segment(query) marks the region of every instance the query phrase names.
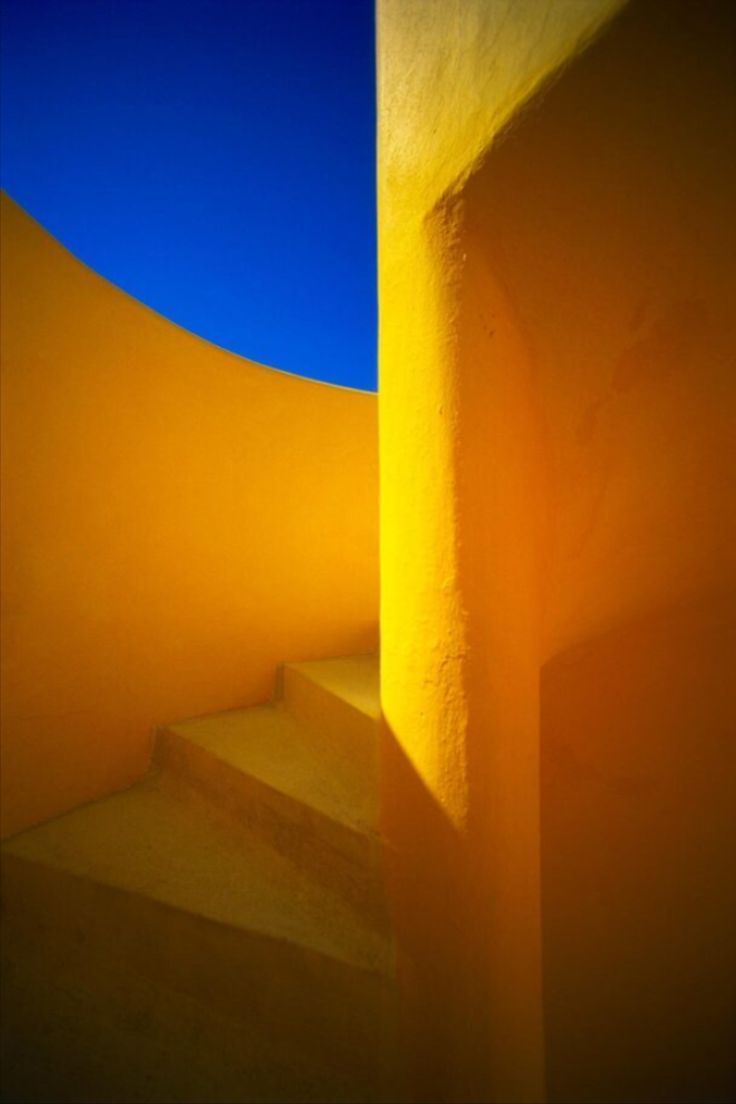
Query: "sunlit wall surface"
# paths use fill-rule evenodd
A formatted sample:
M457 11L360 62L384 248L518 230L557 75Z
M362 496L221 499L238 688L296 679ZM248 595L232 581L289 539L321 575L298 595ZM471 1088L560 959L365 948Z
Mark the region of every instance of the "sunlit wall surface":
M219 345L279 368L351 387L375 388L375 283L373 6L371 0L65 0L4 0L2 7L2 184L9 194L88 265L170 319Z

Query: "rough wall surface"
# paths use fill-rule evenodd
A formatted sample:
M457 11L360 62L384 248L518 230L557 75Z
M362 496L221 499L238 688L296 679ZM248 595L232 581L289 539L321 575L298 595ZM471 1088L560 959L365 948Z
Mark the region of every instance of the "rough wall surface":
M376 645L378 608L376 397L276 372L228 353L167 322L80 264L5 196L2 206L3 520L3 831L9 833L130 784L147 766L153 725L267 699L279 661L371 651Z
M379 3L379 102L382 682L386 745L384 820L397 846L394 897L418 1100L657 1101L728 1098L733 979L733 700L726 672L735 660L726 628L726 599L735 579L728 490L734 406L733 7L726 3L545 4Z
M524 372L527 353L502 288L484 275L482 257L468 257L456 198L489 143L525 98L599 29L620 4L504 0L380 0L378 7L379 386L381 473L381 638L385 750L384 830L396 845L393 890L409 1045L418 1100L540 1101L544 1095L539 849L538 606L534 539L535 433ZM473 294L493 296L502 318L504 355L485 373L471 332L459 315Z

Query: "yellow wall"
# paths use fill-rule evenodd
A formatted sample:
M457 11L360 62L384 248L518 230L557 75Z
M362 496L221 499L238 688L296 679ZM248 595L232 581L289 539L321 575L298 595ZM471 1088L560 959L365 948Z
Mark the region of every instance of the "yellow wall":
M510 317L504 319L503 352L488 375L476 369L469 328L458 325L465 250L453 201L492 137L507 122L515 107L601 24L618 4L601 0L585 4L538 0L379 0L377 8L379 259L379 347L381 486L381 634L384 725L384 830L397 848L390 869L414 1092L419 1100L540 1101L544 1094L540 927L537 601L532 533L536 480L522 345Z
M723 1014L730 950L726 920L732 895L728 801L733 785L726 732L733 729L722 618L713 618L734 578L728 503L728 427L733 424L733 97L728 3L633 2L581 51L621 4L378 0L379 137L382 690L385 719L384 825L397 848L391 874L416 1098L423 1100L686 1100L697 1082L723 1100L729 1024ZM504 130L515 109L567 58L560 76ZM711 902L701 909L695 888L710 885ZM687 987L698 996L686 1015Z
M282 660L365 652L376 647L378 602L376 397L277 372L223 351L166 321L80 264L5 196L2 201L3 523L3 830L7 834L128 784L146 769L154 724L267 699L276 666Z

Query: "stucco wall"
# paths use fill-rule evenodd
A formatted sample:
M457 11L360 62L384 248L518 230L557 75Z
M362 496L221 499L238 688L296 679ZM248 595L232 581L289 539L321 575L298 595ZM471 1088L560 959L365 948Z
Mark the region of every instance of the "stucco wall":
M736 1030L736 787L734 690L736 603L719 593L680 600L661 610L626 622L571 648L543 668L541 684L544 961L549 1099L560 1104L729 1101L735 1096L733 1041Z
M269 698L276 664L284 660L364 652L376 647L378 610L376 397L276 372L224 351L165 321L78 262L5 196L2 201L3 529L3 831L7 834L128 784L146 769L154 724Z
M543 659L643 611L667 605L685 594L720 588L732 581L736 559L732 517L726 506L732 470L729 461L736 338L733 196L736 186L736 101L733 88L733 23L730 4L637 0L522 113L462 190L463 233L503 289L526 348L542 442L544 475Z
M541 712L542 906L549 1099L570 1102L728 1100L736 1089L732 1055L736 1024L736 698L732 686L736 535L732 499L736 405L736 257L736 100L733 59L736 24L731 3L633 2L598 40L516 122L463 190L460 245L502 288L526 352L526 364L513 375L526 384L538 438ZM489 295L467 292L460 315L475 337L464 361L498 377L500 314ZM492 397L513 411L496 386L482 423L493 431Z
M734 582L732 513L729 506L734 405L734 121L732 4L634 0L628 5L471 2L441 5L384 0L379 5L379 100L382 680L386 747L384 823L395 844L394 895L418 1100L657 1101L728 1098L733 975L734 716L726 601Z

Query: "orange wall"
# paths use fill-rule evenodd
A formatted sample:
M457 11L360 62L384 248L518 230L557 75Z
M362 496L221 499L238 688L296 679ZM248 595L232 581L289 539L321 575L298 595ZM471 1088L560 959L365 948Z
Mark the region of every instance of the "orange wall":
M736 972L736 792L733 612L736 542L731 492L736 411L736 170L733 48L735 6L728 0L632 0L628 5L511 0L380 0L378 7L382 650L385 830L394 844L389 861L415 1100L580 1103L733 1100Z
M510 698L514 683L494 652L493 640L505 630L518 676L530 636L520 608L530 595L539 602L536 661L540 686L542 919L548 1098L562 1103L723 1100L733 1099L736 972L736 652L733 633L736 536L732 498L736 412L736 101L733 80L734 6L729 3L635 0L513 125L452 201L460 261L457 281L458 357L462 416L470 434L460 454L461 486L467 482L469 579L468 609L479 610L488 696ZM518 794L524 794L522 746L517 730ZM538 532L519 521L535 516Z
M541 1104L546 1090L543 1023L539 791L539 588L536 534L540 490L532 383L526 348L504 289L493 276L476 227L485 209L470 213L462 190L478 159L521 102L597 31L620 5L617 0L380 0L377 6L381 527L381 682L384 736L382 826L392 844L388 863L412 1090L415 1100Z
M728 508L736 335L733 196L736 190L736 99L733 82L733 6L725 1L635 0L594 44L513 125L463 191L463 204L474 245L504 290L528 353L544 451L545 515L543 659L549 658L583 638L690 593L716 588L734 580L736 528Z
M3 529L3 832L7 834L130 783L146 769L154 724L264 700L270 695L275 665L283 660L370 651L378 640L376 396L314 382L269 369L221 350L166 321L80 264L9 199L2 197Z
M542 673L542 790L545 993L550 1099L565 1104L726 1102L734 1099L736 1014L736 765L734 692L736 604L719 593L699 595L585 641L552 660Z

